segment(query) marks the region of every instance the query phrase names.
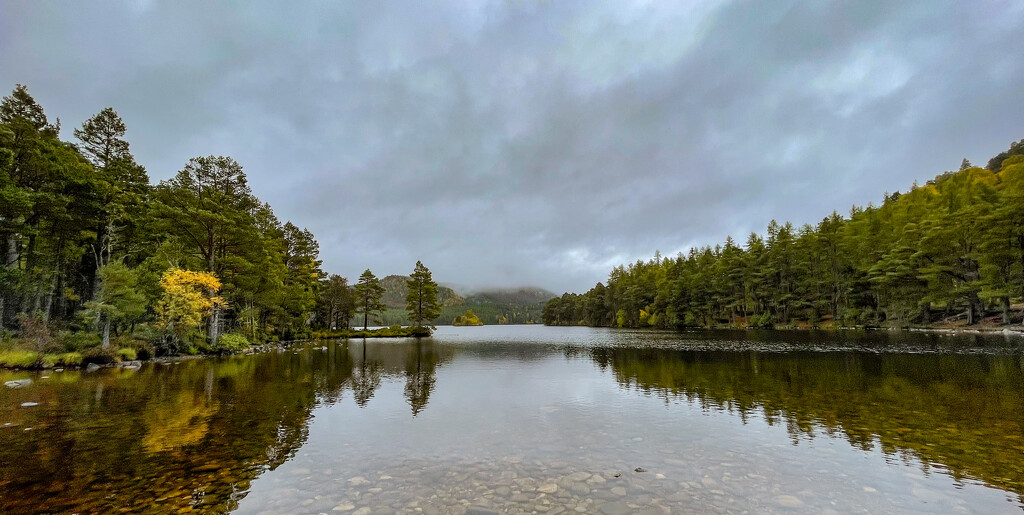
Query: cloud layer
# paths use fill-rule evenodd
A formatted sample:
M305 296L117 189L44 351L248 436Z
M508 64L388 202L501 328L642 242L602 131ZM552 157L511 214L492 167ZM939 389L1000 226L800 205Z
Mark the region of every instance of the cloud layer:
M842 212L956 167L964 156L980 164L1024 135L1024 7L1017 2L889 1L831 2L563 2L322 2L305 5L168 1L47 3L0 0L0 86L25 83L51 116L61 116L65 133L105 106L113 106L126 121L134 154L156 180L169 178L193 155L229 154L244 165L255 192L285 218L316 233L327 271L354 277L368 266L380 275L409 272L418 258L442 281L470 286L536 285L555 290L584 290L605 277L611 265L709 243L762 230L771 218L812 224L835 209Z

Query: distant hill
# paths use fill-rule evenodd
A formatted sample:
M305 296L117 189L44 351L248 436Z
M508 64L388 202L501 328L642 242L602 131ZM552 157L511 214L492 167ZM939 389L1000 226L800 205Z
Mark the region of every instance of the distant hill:
M540 303L544 303L557 296L551 292L540 288L530 287L524 287L520 288L492 289L478 292L467 295L465 300L468 302L485 304L528 305Z
M400 308L404 310L406 303L406 295L409 293L406 281L410 280L408 276L394 275L390 275L381 279L381 284L386 290L381 300L390 308ZM438 286L438 299L443 307L455 305L461 305L466 300L452 289L444 286Z
M485 324L517 324L540 323L543 309L546 302L557 295L543 289L534 287L523 287L519 288L511 288L489 289L466 294L464 304L443 309L438 323L448 323L467 309L472 309Z
M478 291L462 296L450 287L438 286L438 294L442 307L442 314L434 323L441 325L451 324L454 319L469 310L473 310L484 324L510 324L541 323L541 316L545 302L557 296L544 289L532 287L490 289ZM386 290L381 300L388 306L381 319L381 325L408 324L405 308L408 289L406 284L407 276L391 275L381 278L381 284ZM352 323L361 324L361 319Z

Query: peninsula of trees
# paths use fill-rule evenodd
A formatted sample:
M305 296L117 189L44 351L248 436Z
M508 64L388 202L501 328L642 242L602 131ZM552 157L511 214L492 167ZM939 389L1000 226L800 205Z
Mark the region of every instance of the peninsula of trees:
M369 269L353 289L343 277L323 273L317 241L309 231L278 219L269 205L253 195L241 165L227 156L192 157L173 178L152 186L146 171L131 154L124 122L112 108L104 109L73 131L76 142L60 141L60 121L52 122L24 86L18 85L0 105L0 365L34 366L135 358L141 355L236 351L252 343L308 337L312 331L347 328L354 313L360 313L367 324L380 313L380 289ZM418 262L415 325L426 326L436 317L429 270Z
M886 194L880 206L854 207L847 217L834 212L815 225L795 226L771 221L765 235L750 234L742 245L728 237L723 244L692 249L671 259L655 254L653 259L613 268L606 284L599 283L584 295L567 293L546 303L543 315L544 324L658 328L689 327L863 326L1002 325L1021 322L1024 293L1024 139L990 160L984 168L972 166L965 158L958 172L946 172L904 193Z

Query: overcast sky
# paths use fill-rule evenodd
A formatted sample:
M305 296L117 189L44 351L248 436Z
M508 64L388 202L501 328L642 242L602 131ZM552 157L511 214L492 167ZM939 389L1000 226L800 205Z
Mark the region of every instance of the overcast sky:
M649 1L342 2L0 1L0 86L7 95L17 82L25 84L51 117L61 117L64 137L91 115L110 105L125 119L133 152L155 182L171 177L194 155L230 155L243 164L253 190L283 219L310 229L318 238L325 270L354 278L367 266L379 275L410 272L420 258L441 282L479 287L533 285L556 291L583 291L605 278L613 265L702 245L761 231L772 218L803 224L871 201L958 166L963 156L980 165L1024 135L1024 1L673 2Z

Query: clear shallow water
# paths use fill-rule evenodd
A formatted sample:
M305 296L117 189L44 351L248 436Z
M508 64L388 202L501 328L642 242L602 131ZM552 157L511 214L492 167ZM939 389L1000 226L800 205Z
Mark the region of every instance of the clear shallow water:
M527 326L441 327L432 339L334 342L254 356L145 365L140 371L0 373L0 379L33 378L33 384L20 389L0 388L0 512L140 512L343 513L585 512L589 513L786 512L1017 513L1024 505L1024 341L1018 337L942 336L929 334L702 331L684 334Z

